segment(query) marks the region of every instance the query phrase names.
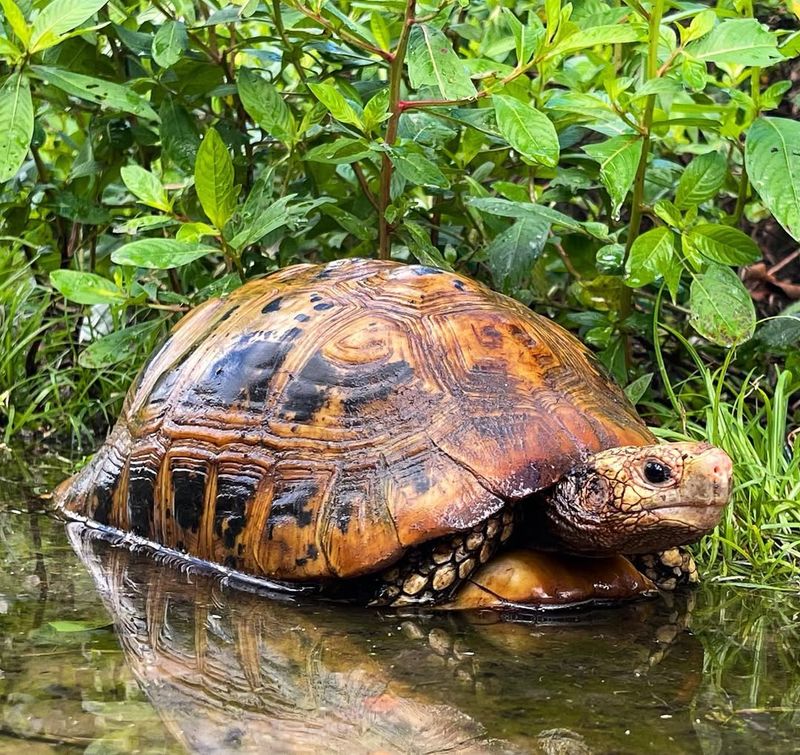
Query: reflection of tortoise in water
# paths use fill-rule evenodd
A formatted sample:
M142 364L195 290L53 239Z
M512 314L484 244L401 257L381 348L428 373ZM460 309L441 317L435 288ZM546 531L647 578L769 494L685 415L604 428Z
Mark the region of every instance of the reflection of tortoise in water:
M731 464L724 452L700 443L657 444L619 389L610 382L581 343L553 323L465 278L423 267L349 259L324 266L300 265L252 282L224 298L210 300L183 319L146 366L127 397L120 420L91 463L56 494L63 511L259 578L351 587L378 604L444 602L512 536L523 545L594 556L652 551L692 541L715 525L729 493Z

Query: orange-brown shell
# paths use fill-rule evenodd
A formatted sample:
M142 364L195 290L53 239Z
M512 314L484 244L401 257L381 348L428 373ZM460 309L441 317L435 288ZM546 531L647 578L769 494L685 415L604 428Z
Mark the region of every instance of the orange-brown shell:
M418 266L363 260L344 260L324 266L298 265L250 282L228 296L206 302L181 320L130 389L118 423L89 466L57 491L58 502L67 511L256 576L300 580L364 574L393 563L411 546L475 525L505 505L552 484L587 454L615 446L648 444L653 438L620 390L606 377L585 347L554 323L466 278Z

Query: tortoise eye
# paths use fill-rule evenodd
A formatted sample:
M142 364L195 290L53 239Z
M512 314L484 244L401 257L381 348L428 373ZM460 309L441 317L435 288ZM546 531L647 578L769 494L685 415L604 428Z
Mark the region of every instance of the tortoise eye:
M644 476L647 481L653 484L661 484L667 482L671 477L672 473L670 467L658 461L652 459L645 462L644 467Z

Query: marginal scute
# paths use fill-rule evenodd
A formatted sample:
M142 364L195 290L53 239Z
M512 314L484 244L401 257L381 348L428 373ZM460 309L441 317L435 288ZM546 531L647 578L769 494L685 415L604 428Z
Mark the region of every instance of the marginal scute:
M227 296L207 302L186 315L155 353L132 387L117 426L91 464L56 492L60 505L70 512L255 575L293 581L355 576L383 570L425 541L471 530L507 505L547 486L587 454L614 446L646 444L654 440L626 399L580 342L545 318L467 278L421 266L364 260L341 260L326 266L298 265L249 283ZM477 551L469 558L483 562L489 554ZM504 530L492 522L491 535Z

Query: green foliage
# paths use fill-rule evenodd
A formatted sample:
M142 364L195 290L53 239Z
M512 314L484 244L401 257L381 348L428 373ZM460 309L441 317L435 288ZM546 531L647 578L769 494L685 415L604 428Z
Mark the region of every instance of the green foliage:
M800 125L787 117L790 60L800 52L797 18L772 2L783 23L771 28L762 22L769 15L746 0L725 0L715 5L562 0L321 3L200 0L150 3L92 0L0 0L0 259L4 310L0 335L7 347L0 369L0 413L7 435L49 423L85 437L119 406L122 391L154 341L183 311L244 281L293 263L360 255L419 262L464 272L550 314L578 332L633 397L648 406L670 398L669 380L684 380L687 354L677 355L660 375L637 355L656 352L674 339L648 327L662 288L670 294L659 320L698 351L702 365L718 363L736 347L732 368L740 375L779 361L797 372L797 312L757 328L754 306L735 269L760 258L748 221L772 217L800 242Z

